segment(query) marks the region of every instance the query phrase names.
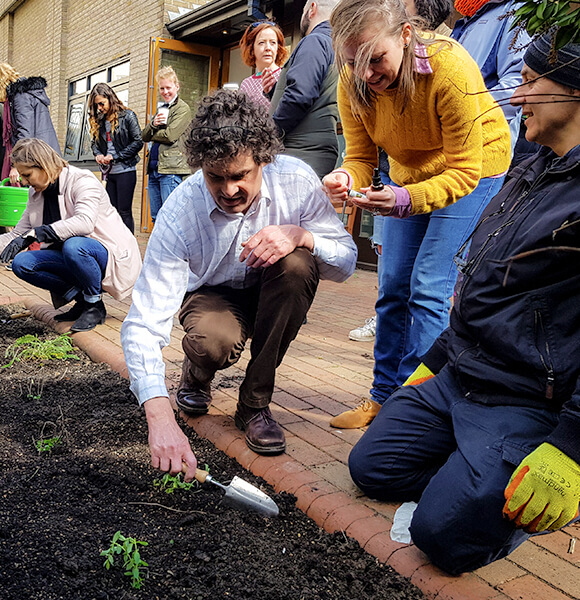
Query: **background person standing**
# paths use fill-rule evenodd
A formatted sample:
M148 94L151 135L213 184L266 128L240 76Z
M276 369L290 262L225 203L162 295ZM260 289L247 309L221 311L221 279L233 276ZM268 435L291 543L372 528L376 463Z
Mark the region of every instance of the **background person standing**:
M304 7L300 25L301 31L305 37L299 42L288 61L282 69L279 80L274 89L270 112L281 134L285 149L284 153L302 159L314 169L318 176L322 177L334 169L339 154L336 127L338 119L338 112L336 94L338 75L335 67L329 19L331 12L339 0L309 0Z
M268 94L279 79L281 68L287 58L289 53L284 44L284 34L277 24L267 21L256 21L247 28L240 42L240 47L244 63L251 67L255 67L256 72L242 81L240 85L240 90L253 100L267 109L270 107L270 99L264 94Z
M20 77L18 72L10 65L6 63L0 63L0 102L4 103L2 136L5 149L5 155L0 178L10 177L11 185L18 185L19 174L10 161L10 155L12 148L18 140L25 138L35 138L46 141L60 156L61 152L56 133L49 112L50 100L46 93L47 81L42 77Z
M135 113L123 105L113 90L105 83L98 83L92 89L89 99L90 127L92 139L92 150L106 180L106 189L112 204L117 210L126 226L134 234L134 221L132 213L132 203L136 180L136 165L139 160L138 154L143 145L138 119Z
M144 142L153 142L149 151L147 168L148 178L148 189L151 217L154 222L158 212L169 195L182 181L184 176L191 172L180 146L180 139L188 127L191 120L191 111L189 105L178 96L180 86L177 75L171 66L166 66L159 70L156 78L158 83L159 93L163 99L164 103L152 120L142 131L142 138Z

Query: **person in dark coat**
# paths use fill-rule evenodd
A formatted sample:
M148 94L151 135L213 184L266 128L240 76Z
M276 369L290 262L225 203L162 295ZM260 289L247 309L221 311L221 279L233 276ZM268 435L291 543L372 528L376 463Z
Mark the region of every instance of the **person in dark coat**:
M580 271L579 267L580 235L580 44L567 44L555 54L552 49L553 34L547 33L531 43L524 56L523 80L510 101L523 109L527 140L542 145L540 152L510 170L503 187L485 209L472 236L455 257L462 277L448 327L437 340L414 378L422 384L398 388L389 398L349 456L349 468L354 481L368 496L381 500L418 502L410 524L411 539L437 566L452 574L473 570L509 554L533 534L558 530L578 518L580 498Z
M336 94L338 74L333 64L334 60L329 19L331 11L339 0L310 0L305 3L300 25L302 33L305 37L300 41L283 67L277 84L273 91L270 113L280 132L285 148L284 153L299 158L309 164L321 178L334 169L339 156L337 131L338 111ZM268 85L268 80L264 77L264 85Z
M0 102L4 102L3 129L3 137L5 148L5 157L2 172L2 178L9 176L12 185L18 185L19 174L15 168L11 166L9 157L11 149L20 139L29 138L36 138L45 141L61 156L61 151L55 130L49 112L50 101L45 90L47 83L45 79L39 76L29 77L21 77L8 63L0 63Z
M106 188L112 204L117 210L126 226L134 234L134 221L132 213L132 204L136 181L136 165L139 160L138 154L143 146L140 126L136 114L121 102L111 87L105 83L98 83L92 89L89 98L89 120L92 139L92 151L106 181Z

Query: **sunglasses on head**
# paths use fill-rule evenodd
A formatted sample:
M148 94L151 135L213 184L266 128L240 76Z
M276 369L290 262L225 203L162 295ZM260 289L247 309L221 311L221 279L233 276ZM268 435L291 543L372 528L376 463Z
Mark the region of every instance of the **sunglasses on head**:
M276 23L269 21L257 21L249 25L253 28L256 27L260 25L266 25L268 26L275 27L277 26Z

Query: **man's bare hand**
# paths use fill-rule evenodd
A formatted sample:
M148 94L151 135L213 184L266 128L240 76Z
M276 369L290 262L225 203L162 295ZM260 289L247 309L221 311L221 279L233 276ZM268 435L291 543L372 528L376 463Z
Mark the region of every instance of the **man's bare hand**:
M167 472L174 476L183 471L185 481L193 481L197 462L187 437L177 423L168 397L157 397L149 400L144 404L149 428L149 443L151 455L151 465L156 469Z
M240 256L240 262L246 261L247 266L254 268L272 265L292 252L298 247L305 247L313 252L314 247L314 240L311 233L297 225L271 225L264 228L242 243L244 248Z

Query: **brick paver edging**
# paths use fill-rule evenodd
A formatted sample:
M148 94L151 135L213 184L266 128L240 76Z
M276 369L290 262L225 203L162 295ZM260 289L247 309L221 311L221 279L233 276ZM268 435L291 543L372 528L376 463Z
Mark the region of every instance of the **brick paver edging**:
M285 454L273 457L261 456L249 450L244 440L244 434L236 428L231 417L211 412L207 416L185 419L186 424L227 454L235 459L245 468L266 481L278 492L284 491L297 497L296 505L320 526L330 533L341 531L358 542L366 551L404 576L409 578L428 598L435 600L511 600L509 596L500 592L476 574L471 573L456 577L450 576L431 564L425 554L413 545L403 544L392 541L389 534L390 521L383 515L362 504L318 476L293 458ZM95 362L104 362L127 379L128 374L123 355L118 346L100 336L94 331L73 334L73 342ZM68 331L70 325L53 321L54 308L35 297L0 297L0 304L15 303L24 304L36 318L60 333Z

